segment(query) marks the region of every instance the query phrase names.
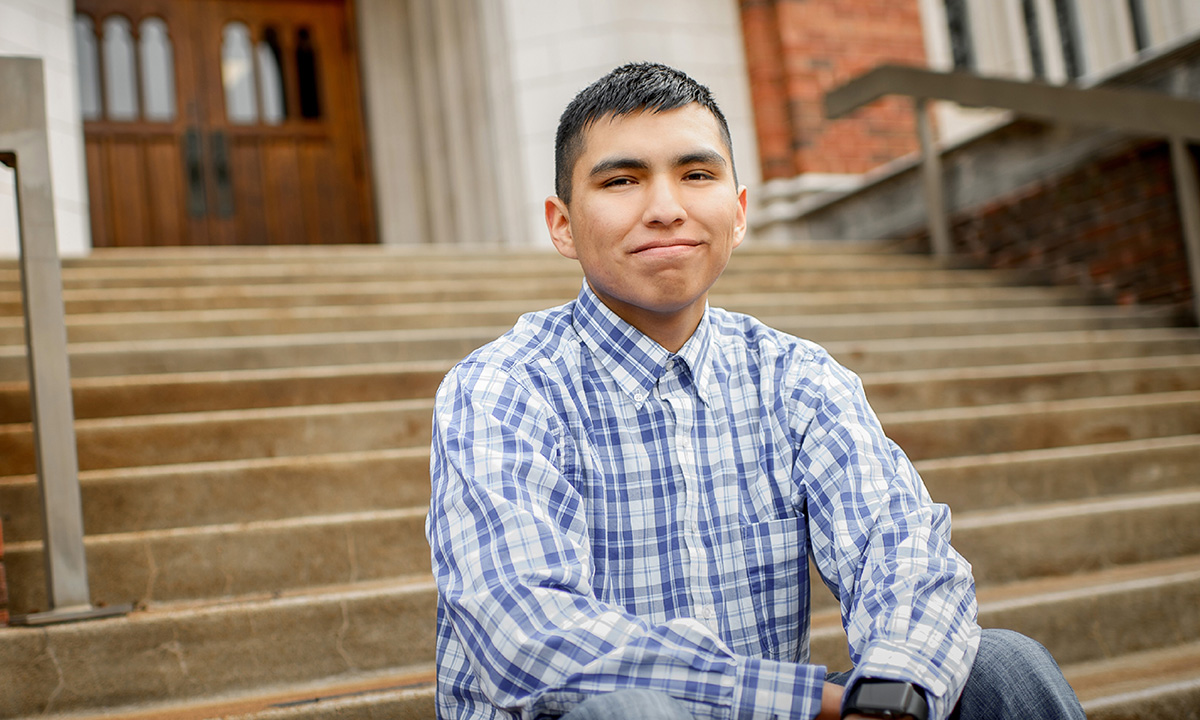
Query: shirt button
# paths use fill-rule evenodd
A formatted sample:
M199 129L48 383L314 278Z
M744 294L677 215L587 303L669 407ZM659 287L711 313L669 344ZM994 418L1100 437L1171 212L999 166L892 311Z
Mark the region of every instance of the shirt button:
M636 402L641 403L646 399L646 393L639 391L634 394L634 398Z

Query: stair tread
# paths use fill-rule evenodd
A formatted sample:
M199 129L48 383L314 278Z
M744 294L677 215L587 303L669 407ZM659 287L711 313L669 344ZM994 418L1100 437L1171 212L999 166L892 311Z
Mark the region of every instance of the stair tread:
M68 317L113 312L165 313L180 310L301 307L331 305L356 305L423 302L473 302L514 299L510 288L415 280L401 284L388 281L270 285L183 286L156 288L73 289L63 292ZM952 303L961 307L1057 305L1094 305L1086 291L1068 287L977 286L962 288L921 287L869 289L856 288L788 291L761 293L746 289L715 290L710 299L716 307L757 308L786 305L798 309L824 308L836 312L860 311L868 307L930 307ZM566 278L562 281L545 280L521 287L521 298L549 305L572 299L579 289L579 278ZM0 316L20 316L22 299L18 291L0 291Z
M1193 328L1156 327L1040 332L1018 332L981 335L915 337L835 341L824 345L836 355L835 349L858 349L864 346L877 350L891 349L909 351L916 348L945 349L968 347L984 348L1022 346L1048 346L1085 343L1101 343L1117 341L1194 340L1200 343L1200 330ZM226 346L282 346L312 344L338 344L402 339L412 341L470 336L488 336L493 338L508 330L509 326L441 328L323 333L158 340L117 341L72 343L70 352L81 354L89 352L167 350L191 347L203 348ZM24 350L18 346L0 346L0 353L23 354Z
M454 363L450 360L410 360L312 366L191 371L72 378L73 387L85 389L121 389L129 387L218 383L241 381L303 380L350 376L366 376L438 371L447 372ZM1026 378L1047 375L1087 374L1130 371L1148 371L1170 369L1200 370L1200 355L1177 355L1104 358L1096 359L940 369L865 372L861 375L864 385L891 384L919 384L934 381L955 381ZM28 389L25 381L0 381L0 392L13 392Z
M84 538L88 548L106 545L135 544L139 545L165 539L182 540L207 536L237 537L242 535L266 532L284 532L298 529L343 526L359 523L372 523L419 518L423 519L427 511L425 506L364 510L331 514L296 516L229 523L220 523L108 533L90 533ZM7 542L4 549L9 553L27 552L41 549L41 542L36 540Z
M993 453L916 460L913 465L921 472L960 469L975 466L997 465L1046 460L1064 460L1086 458L1098 453L1131 453L1146 449L1192 448L1200 446L1200 433L1171 436L1134 439L1130 440Z
M1194 407L1200 404L1200 390L1180 390L1165 392L1055 400L1039 400L978 406L891 411L879 414L885 425L931 421L940 422L950 420L1009 417L1017 415L1063 412L1111 410L1118 411L1136 407ZM433 397L305 405L239 408L147 415L79 419L76 426L81 432L93 428L110 428L165 425L186 425L245 418L249 419L333 415L343 415L392 409L405 410L433 408ZM0 434L24 432L28 430L30 422L0 424Z
M545 308L545 300L540 298L492 300L484 304L468 301L430 301L283 307L279 308L229 308L198 310L160 310L76 313L67 316L67 327L86 325L126 325L144 323L225 322L242 320L314 319L374 316L379 317L417 315L432 313L458 313L467 315L528 312ZM902 322L908 319L948 322L964 322L991 319L1087 318L1106 317L1153 319L1174 316L1171 309L1140 306L1068 305L1039 305L1026 307L987 307L910 309L896 310L886 306L874 311L812 313L777 315L771 319L776 323L793 322L799 317L812 326L847 324L872 325L881 322ZM785 304L789 297L784 294L743 296L734 294L724 298L732 311L739 304ZM0 326L21 327L22 317L0 317Z
M1110 372L1174 369L1200 370L1200 355L1170 355L1143 357L1124 357L984 366L980 366L932 370L928 369L897 371L878 371L863 373L861 377L865 385L889 383L924 383L932 380L983 381L992 379L1029 378L1046 375L1091 374Z
M152 415L81 419L76 421L77 431L82 432L95 428L116 429L143 426L193 425L239 419L265 419L295 417L309 417L329 415L342 416L358 413L396 410L433 409L433 398L415 398L332 404L213 410ZM24 432L30 427L30 423L8 423L0 426L0 434Z
M1051 523L1069 518L1149 511L1162 508L1174 509L1200 504L1200 489L1189 488L1156 492L1086 498L1050 503L1044 503L955 513L953 522L954 530L960 532L1032 523ZM235 536L241 533L276 532L297 529L407 520L425 515L428 507L423 503L417 505L364 509L352 511L213 523L113 532L89 533L84 540L91 546L152 542L161 539L179 539L191 536ZM27 552L41 548L40 540L7 541L5 548L10 553Z
M981 609L993 610L1024 605L1031 605L1050 600L1108 592L1137 587L1153 587L1177 581L1200 578L1200 555L1195 555L1148 562L1071 575L1032 579L994 586L981 587L977 592Z
M1176 582L1200 579L1200 555L1195 555L1110 568L1064 576L1046 577L977 588L977 597L981 614L1019 606L1030 606L1074 597L1100 594L1138 587L1150 588ZM815 632L842 632L840 610L834 607L812 613L812 626Z
M159 703L151 702L123 708L114 708L98 712L85 711L58 715L66 720L203 720L251 715L281 707L292 707L307 703L335 703L370 694L405 692L414 689L431 688L435 679L435 668L431 665L418 665L369 673L354 674L350 676L288 686L263 688L252 692L231 694L226 697L209 697L200 701Z
M427 573L413 575L356 581L349 583L338 583L214 598L155 601L144 604L125 617L103 622L153 623L181 618L215 617L230 613L268 613L281 606L293 607L313 604L334 605L349 600L366 600L379 597L431 593L434 588L433 577Z
M1200 682L1197 671L1200 666L1200 641L1180 645L1065 666L1063 672L1081 700L1086 704L1097 700L1141 691L1183 681L1195 684Z
M895 410L879 414L885 424L930 421L962 420L1030 414L1041 414L1061 412L1108 410L1118 411L1137 406L1158 406L1165 407L1175 405L1189 406L1200 402L1200 389L1111 396L1076 398L1054 400L1035 400L977 406L906 410Z
M1089 515L1102 515L1200 504L1200 488L1078 499L1068 501L955 513L953 523L955 532L984 528L1027 523L1042 523Z

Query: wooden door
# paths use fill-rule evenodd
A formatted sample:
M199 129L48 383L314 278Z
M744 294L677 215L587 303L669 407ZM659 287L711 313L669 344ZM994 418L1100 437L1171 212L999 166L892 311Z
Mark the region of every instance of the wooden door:
M80 52L93 240L95 246L203 244L286 244L374 242L374 225L364 147L356 61L347 7L341 0L77 0L77 42ZM93 52L98 70L89 71L86 53ZM94 34L94 51L87 48L89 32ZM89 81L98 86L89 101Z

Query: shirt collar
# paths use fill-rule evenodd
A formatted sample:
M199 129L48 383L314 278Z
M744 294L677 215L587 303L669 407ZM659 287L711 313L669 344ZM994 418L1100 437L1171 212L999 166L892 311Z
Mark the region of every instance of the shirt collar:
M697 329L677 354L670 352L619 317L598 298L585 280L576 302L573 321L580 338L626 394L638 405L645 401L663 374L669 361L676 356L689 368L703 402L708 403L707 383L711 375L709 364L711 333L708 307Z
M697 394L706 405L711 405L709 393L709 383L713 374L712 369L711 349L713 333L710 309L706 303L704 314L695 332L678 352L677 357L685 363L692 376L693 382L697 390Z

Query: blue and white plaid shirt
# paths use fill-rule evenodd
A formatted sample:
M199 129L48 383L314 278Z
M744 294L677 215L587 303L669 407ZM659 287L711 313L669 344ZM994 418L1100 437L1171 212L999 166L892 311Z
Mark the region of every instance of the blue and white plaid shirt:
M575 302L524 316L510 332L469 356L450 372L437 394L431 464L432 498L427 527L439 595L437 645L439 718L555 717L595 694L633 687L656 689L684 701L698 718L808 718L817 713L826 669L809 663L809 552L840 604L856 668L854 676L905 679L926 688L933 719L946 717L959 697L979 642L970 565L949 546L949 512L933 502L908 459L883 433L855 377L813 344L771 329L749 317L709 307L695 335L674 355L624 322L602 304L586 285Z

